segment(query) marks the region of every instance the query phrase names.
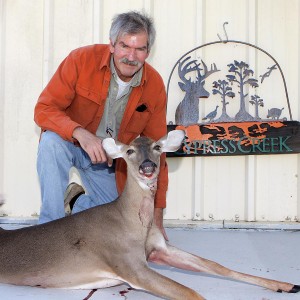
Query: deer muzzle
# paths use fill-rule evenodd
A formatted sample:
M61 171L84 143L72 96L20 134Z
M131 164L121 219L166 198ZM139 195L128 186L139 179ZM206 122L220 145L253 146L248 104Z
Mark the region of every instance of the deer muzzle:
M157 168L157 165L155 163L148 159L147 159L143 161L139 168L139 173L144 176L149 177L151 177L155 172Z

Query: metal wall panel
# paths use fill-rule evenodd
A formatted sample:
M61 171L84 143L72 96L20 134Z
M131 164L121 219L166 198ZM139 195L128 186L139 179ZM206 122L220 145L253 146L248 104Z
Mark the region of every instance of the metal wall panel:
M175 62L186 52L197 46L219 40L217 33L224 40L223 23L228 22L226 28L229 39L252 43L262 48L274 56L282 68L286 78L294 120L298 120L299 112L299 75L300 65L299 58L300 4L298 0L190 0L186 1L180 0L34 0L0 0L0 62L0 188L6 197L7 202L0 212L12 216L30 216L38 213L40 200L39 187L35 166L39 130L33 121L33 109L39 94L47 83L63 58L73 49L89 44L108 42L108 31L114 14L129 10L144 10L154 17L157 30L157 40L148 60L161 74L166 84ZM299 172L299 154L280 155L225 157L168 158L170 177L170 185L167 197L168 203L165 219L276 221L300 219ZM223 45L216 47L210 47L197 52L194 57L213 62L214 58L224 55L227 47ZM282 84L279 77L271 82L267 94L277 108L282 98L281 94ZM180 97L176 80L170 84L171 95L168 105L168 119L172 121L177 104L176 99ZM263 63L257 51L245 48L241 50L257 71ZM215 107L213 102L205 101L200 104L201 118ZM72 175L77 180L76 173Z

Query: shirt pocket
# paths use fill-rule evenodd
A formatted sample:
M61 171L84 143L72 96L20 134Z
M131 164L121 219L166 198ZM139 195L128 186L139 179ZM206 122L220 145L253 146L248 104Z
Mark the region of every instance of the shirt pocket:
M147 110L142 112L136 111L134 112L127 126L126 131L139 134L143 132L144 128L146 127L151 116L152 115L150 111Z
M94 102L98 104L99 104L100 100L100 96L96 93L87 88L83 87L79 85L77 85L76 88L76 94L82 97L79 98L86 98L86 99Z
M71 105L67 108L67 112L71 119L77 122L82 126L85 127L89 124L94 121L97 114L101 106L100 102L99 97L96 93L92 92L87 89L77 85L76 88L76 94L73 100Z

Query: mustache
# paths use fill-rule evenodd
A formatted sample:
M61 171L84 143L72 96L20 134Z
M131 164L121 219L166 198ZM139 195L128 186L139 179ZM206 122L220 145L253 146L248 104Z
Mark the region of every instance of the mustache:
M131 61L126 58L124 58L120 59L120 62L123 63L133 66L138 66L139 62L137 61Z

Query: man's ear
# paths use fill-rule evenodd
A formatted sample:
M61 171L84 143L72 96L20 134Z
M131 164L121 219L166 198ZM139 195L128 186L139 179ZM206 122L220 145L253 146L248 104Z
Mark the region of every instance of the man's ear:
M117 142L112 138L105 138L102 143L102 145L108 156L109 156L113 159L124 156L122 154L122 150L124 146L122 143L117 141Z
M163 148L161 148L163 152L174 152L179 149L185 136L185 132L182 130L173 130L168 133L168 135L167 135L162 138L157 142Z
M110 47L110 52L113 53L114 53L114 51L115 49L113 44L111 40L110 39L109 49Z

